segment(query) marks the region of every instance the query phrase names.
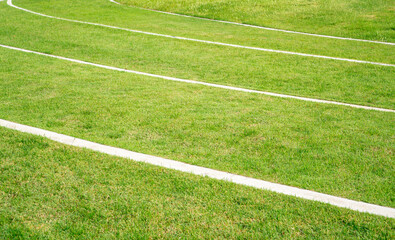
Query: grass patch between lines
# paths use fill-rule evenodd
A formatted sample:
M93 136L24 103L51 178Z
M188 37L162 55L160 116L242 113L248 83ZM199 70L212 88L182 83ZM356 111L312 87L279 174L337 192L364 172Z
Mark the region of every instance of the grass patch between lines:
M207 167L349 198L394 207L392 197L394 177L392 163L394 144L392 137L394 129L390 123L393 117L391 113L371 111L249 94L178 83L95 68L3 49L0 55L5 56L0 67L4 80L0 84L1 118L89 140L148 154L159 156Z
M144 239L157 238L236 239L240 238L259 239L266 238L277 239L302 237L307 238L371 238L392 239L394 232L394 220L356 212L259 190L181 173L92 152L55 143L45 139L0 128L1 139L0 144L0 176L2 183L0 187L0 238L40 238L44 239L59 238L140 238Z

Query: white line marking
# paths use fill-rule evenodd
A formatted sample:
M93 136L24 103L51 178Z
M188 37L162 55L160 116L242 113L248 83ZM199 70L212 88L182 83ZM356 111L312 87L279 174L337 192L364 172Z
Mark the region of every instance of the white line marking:
M395 209L391 208L347 199L330 195L302 189L252 178L220 171L188 164L176 161L145 154L135 152L119 148L104 145L49 131L16 123L0 119L0 126L22 132L44 137L60 143L77 147L84 148L114 156L120 157L140 162L146 163L179 171L226 181L261 189L272 191L278 193L294 196L300 198L321 202L340 207L387 217L391 218L395 218Z
M23 52L30 53L63 60L102 68L117 71L130 73L147 76L157 78L174 81L207 86L224 89L243 92L260 94L277 97L294 99L311 102L329 104L345 106L369 110L373 110L385 112L395 112L395 110L367 106L352 104L345 103L333 101L316 99L275 93L255 90L229 86L190 80L183 79L165 76L148 73L137 71L125 69L98 64L75 59L43 53L20 48L0 44L0 47Z
M217 45L231 47L261 51L277 53L310 57L334 60L351 62L356 63L370 64L391 67L395 67L395 64L380 63L376 62L367 61L335 57L331 57L320 55L309 54L294 52L278 50L254 47L245 46L218 42L202 40L183 37L174 36L143 31L135 30L124 28L107 25L82 21L56 17L44 14L39 13L13 5L11 0L7 0L7 4L10 6L18 9L24 11L37 15L50 18L55 19L72 22L85 24L103 27L109 28L131 32L149 35L169 38L196 42Z
M182 17L193 18L209 21L217 22L236 25L261 29L282 32L296 34L305 35L317 37L329 38L333 39L346 40L364 42L374 43L388 45L395 45L395 43L371 40L362 39L358 39L343 37L333 36L327 35L317 34L302 32L288 30L273 28L241 23L234 22L221 20L210 19L210 18L199 17L188 15L174 13L157 10L144 8L135 6L131 6L131 7L144 10L161 13L165 14L178 16ZM119 5L121 5L120 3L113 0L109 0L109 1Z

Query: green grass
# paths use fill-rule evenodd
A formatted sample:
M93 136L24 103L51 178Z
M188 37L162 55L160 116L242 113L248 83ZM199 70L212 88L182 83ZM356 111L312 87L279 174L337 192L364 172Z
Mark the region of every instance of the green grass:
M0 71L4 79L0 84L1 118L18 122L106 144L203 166L354 199L394 207L393 135L392 114L290 100L184 84L91 67L8 50L0 48L0 53L4 58L0 66Z
M384 67L270 53L201 44L144 35L45 18L4 6L0 7L0 42L29 49L120 67L170 76L255 89L359 104L395 109L395 100L392 96L395 90L393 67ZM64 17L75 17L71 15L87 15L92 17L81 17L77 19L97 21L98 16L104 19L99 22L107 23L106 18L119 19L113 25L120 26L129 25L150 24L152 18L148 16L140 16L140 21L127 6L122 8L107 1L57 1L48 5L42 1L26 2L16 0L15 4L38 11ZM366 48L372 48L368 58L379 58L386 62L393 62L394 56L389 46L383 46L380 51L375 51L378 46L364 43ZM326 46L319 54L325 54L325 48L341 52L337 44ZM349 43L344 48L350 48L364 55L364 48L360 49ZM162 25L169 23L166 19L154 18L152 25L161 20ZM215 38L216 32L206 32L207 38ZM190 31L202 33L201 29L193 29L183 34L189 35ZM237 33L238 27L227 26ZM141 26L137 29L150 30L149 27ZM298 45L296 39L292 38L292 42ZM219 25L213 25L218 32ZM244 38L249 35L240 33ZM110 8L108 14L103 12ZM348 55L345 50L342 54ZM275 42L281 42L279 38Z
M217 19L258 25L298 31L339 36L395 42L395 2L392 0L351 0L347 1L341 0L247 0L243 1L237 0L119 0L118 2L128 5L184 14L203 17L213 19Z
M55 16L101 23L116 26L139 30L178 36L223 42L244 45L307 53L372 61L395 63L395 58L393 55L393 46L360 42L356 42L321 38L255 29L220 23L196 19L168 15L124 6L116 5L106 0L93 0L89 1L71 0L39 0L35 1L21 0L14 0L13 3L17 5L28 9Z
M130 150L347 198L395 208L394 135L394 114L278 98L174 82L113 71L0 48L0 118ZM394 220L359 213L330 206L163 169L60 145L40 138L0 129L0 238L173 238L297 238L338 238L391 239L394 235ZM175 77L282 93L395 109L393 68L309 58L216 46L144 35L45 18L12 8L0 1L0 43L17 47L118 67ZM391 63L395 63L392 46L324 39L266 31L162 14L114 4L106 0L81 1L77 0L13 0L15 5L51 15L167 34L239 44Z
M45 139L0 128L1 139L0 144L0 239L164 239L186 238L191 239L286 239L293 238L324 239L390 239L394 237L395 220L364 214L319 203L303 200L233 184L190 175L91 152L86 150L64 146Z

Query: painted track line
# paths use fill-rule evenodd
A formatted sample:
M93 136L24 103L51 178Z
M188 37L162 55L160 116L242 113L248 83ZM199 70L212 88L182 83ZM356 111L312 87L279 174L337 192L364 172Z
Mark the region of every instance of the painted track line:
M390 67L395 67L395 64L381 63L361 60L342 58L336 57L332 57L320 55L310 54L279 50L254 47L245 46L218 42L204 40L182 37L168 35L143 31L124 28L102 24L82 21L57 17L35 12L30 10L26 9L13 5L12 0L7 0L8 5L17 9L37 15L49 18L71 22L77 23L97 26L115 29L125 31L155 36L168 38L196 42L215 45L230 47L260 51L276 53L309 57L325 59L358 63L376 65Z
M395 43L389 42L377 41L373 40L359 39L343 37L334 36L319 34L310 33L294 31L281 29L266 27L248 24L233 22L229 21L212 19L208 18L192 16L190 15L180 14L162 11L158 10L144 8L140 7L132 6L131 7L144 10L161 13L171 15L189 18L194 18L203 20L223 23L241 26L255 28L272 31L283 32L287 33L304 35L318 37L335 39L342 40L356 41L380 44L389 45L395 45ZM122 4L113 0L109 0L109 1L119 5L123 5Z
M339 102L333 101L302 97L269 92L248 89L217 84L177 78L154 74L131 70L99 64L84 61L65 57L48 54L25 49L0 44L0 47L6 48L12 50L35 54L48 57L59 59L76 63L88 65L111 70L130 73L167 80L181 82L185 83L202 85L212 87L230 90L249 93L253 93L266 95L276 97L293 99L311 102L344 106L368 110L372 110L384 112L395 112L395 110L389 109L366 106Z
M330 195L302 189L243 176L188 164L181 162L145 154L135 152L123 149L100 144L45 130L8 121L0 119L0 126L10 129L47 138L54 141L71 146L83 148L110 155L158 166L183 172L211 178L235 183L260 189L267 190L304 199L321 202L336 206L353 210L387 217L391 218L395 218L395 209L367 203L347 199Z

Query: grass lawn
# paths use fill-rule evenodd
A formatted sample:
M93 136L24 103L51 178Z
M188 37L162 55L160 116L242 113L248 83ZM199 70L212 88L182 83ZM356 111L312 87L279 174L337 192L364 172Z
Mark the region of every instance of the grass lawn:
M104 144L206 167L379 205L395 207L394 140L394 114L286 99L180 83L108 70L0 48L0 118ZM394 220L359 213L326 205L194 176L61 145L44 139L0 128L0 238L131 238L135 237L148 238L274 238L394 238ZM310 58L209 45L146 35L46 18L9 7L5 2L0 2L0 44L8 45L122 68L175 77L281 93L395 109L394 68ZM50 15L160 33L239 44L390 63L395 63L392 46L325 39L279 33L157 13L114 4L106 0L40 0L36 1L14 0L15 5Z
M395 58L393 52L393 46L370 43L321 38L310 36L300 35L238 26L198 19L174 16L115 4L106 0L93 0L89 1L71 0L39 0L35 1L23 0L13 0L12 2L17 6L29 9L37 12L59 17L99 23L121 27L164 34L185 37L243 45L248 46L299 52L322 55L388 63L395 63ZM205 47L207 45L197 44L201 47ZM136 35L133 32L126 35ZM164 40L168 42L169 38ZM229 51L235 51L235 48Z
M394 147L393 137L393 114L297 101L190 85L106 70L4 49L0 49L3 60L0 67L0 71L5 80L0 83L1 118L119 147L217 169L350 198L393 207L394 180L392 155Z
M298 238L389 239L394 237L395 220L359 213L322 204L223 182L176 172L160 168L57 144L45 139L0 128L0 173L0 239L95 239L99 238L136 239L170 238L207 239L271 239Z
M392 96L395 90L394 77L394 68L296 56L209 45L127 32L45 18L3 5L0 9L0 43L78 59L157 74L268 91L324 99L395 109L395 100ZM78 19L100 22L98 18L114 18L121 19L112 24L118 26L139 25L129 7L120 8L110 2L100 0L97 7L94 1L89 1L90 5L84 1L57 1L53 4L46 4L42 1L21 1L17 0L13 3L38 11L58 16L75 18L73 15L87 15L92 17L78 17ZM379 58L384 62L395 63L392 46L380 46L364 43L367 48L383 48L368 58ZM336 45L329 44L326 48L341 52ZM153 19L149 15L142 22L147 25ZM137 29L150 30L150 27L143 26ZM103 12L108 8L115 8L106 14ZM210 32L208 36L215 36L216 32ZM229 26L236 31L239 27ZM312 53L307 48L303 52ZM291 41L298 44L297 38ZM364 53L361 49L355 48L355 50ZM110 23L102 19L101 23ZM166 20L158 19L165 24ZM221 28L217 24L216 31ZM280 39L272 40L278 43ZM320 53L326 55L322 49ZM209 24L204 22L199 25ZM347 50L342 53L347 55ZM133 19L132 23L127 19Z
M238 0L117 0L123 4L146 8L197 16L213 19L217 19L277 28L314 33L357 38L395 42L395 2L392 0L352 0L348 1L340 0L246 0L242 1Z

